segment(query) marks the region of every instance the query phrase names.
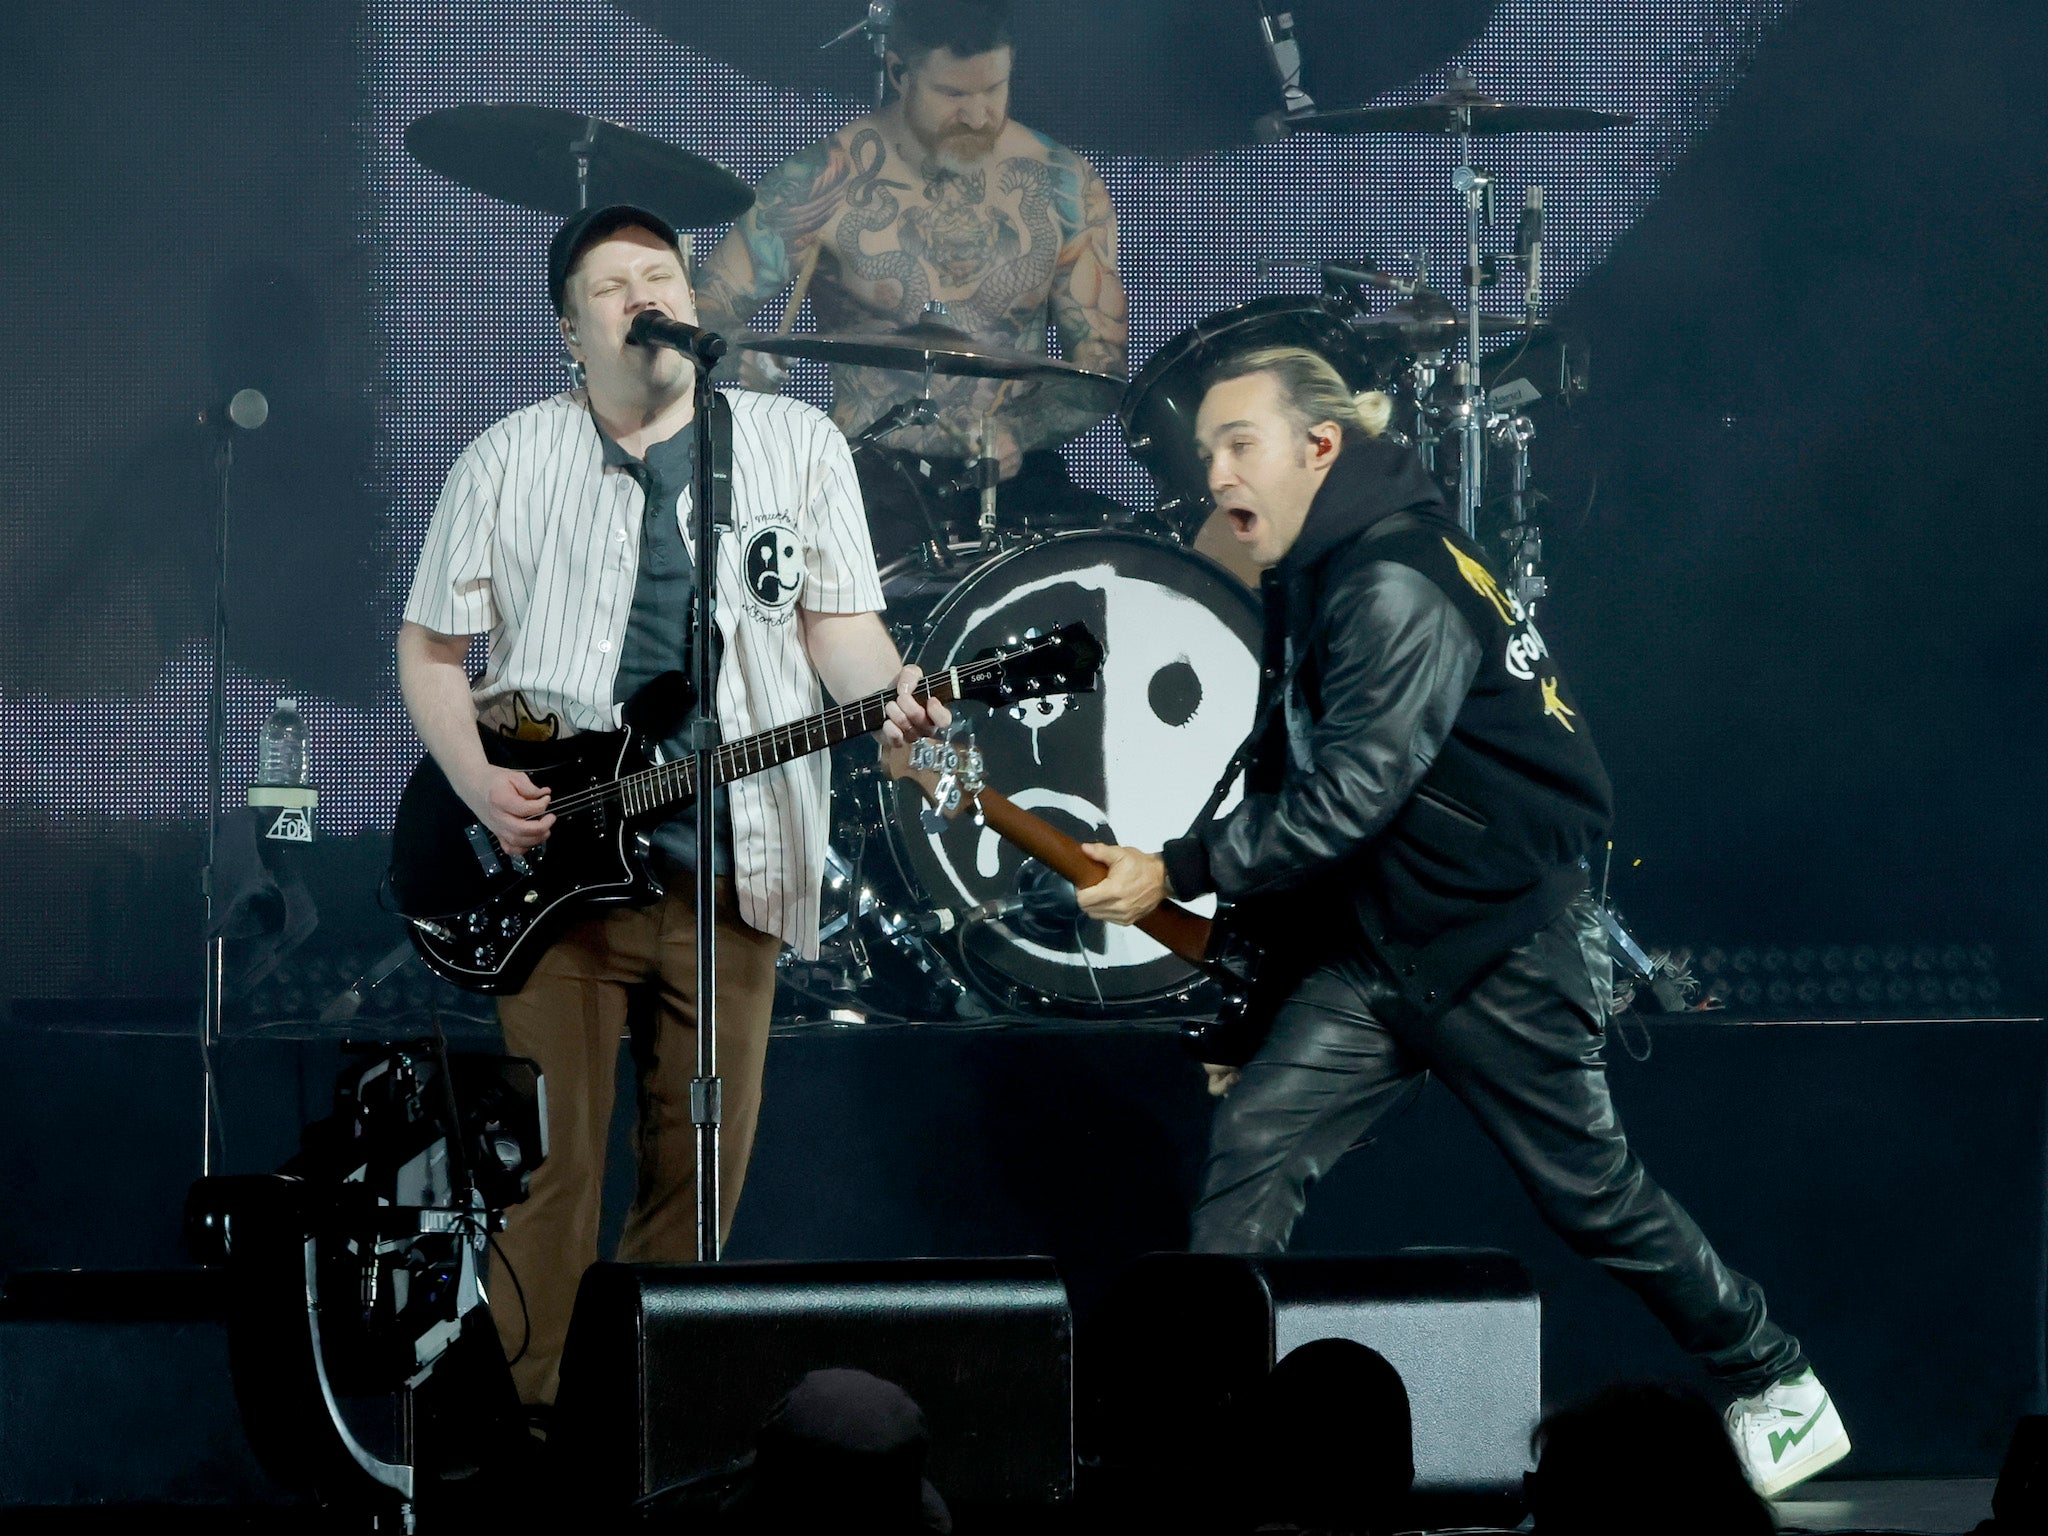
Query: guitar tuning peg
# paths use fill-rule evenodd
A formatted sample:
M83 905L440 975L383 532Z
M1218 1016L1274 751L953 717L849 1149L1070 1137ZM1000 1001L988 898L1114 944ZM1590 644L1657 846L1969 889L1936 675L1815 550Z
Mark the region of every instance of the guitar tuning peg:
M1035 641L1043 638L1043 631L1034 626L1026 629L1024 633L1024 638L1028 641Z

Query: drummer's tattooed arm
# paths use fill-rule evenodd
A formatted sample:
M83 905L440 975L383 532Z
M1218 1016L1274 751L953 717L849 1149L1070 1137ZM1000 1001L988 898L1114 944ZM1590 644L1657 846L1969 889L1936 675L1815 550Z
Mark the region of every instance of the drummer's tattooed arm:
M1076 215L1066 220L1067 239L1058 256L1051 293L1051 308L1067 361L1096 372L1126 376L1128 328L1126 298L1117 267L1117 228L1114 210L1101 177L1084 160L1057 150L1053 178L1060 187L1063 214L1070 207ZM1021 393L1003 412L1003 420L1023 450L1059 444L1093 423L1094 414L1075 411L1051 391L1034 390Z
M699 266L695 288L701 323L715 331L744 327L773 295L791 281L800 263L820 238L855 170L846 148L836 136L786 161L763 181L754 204Z

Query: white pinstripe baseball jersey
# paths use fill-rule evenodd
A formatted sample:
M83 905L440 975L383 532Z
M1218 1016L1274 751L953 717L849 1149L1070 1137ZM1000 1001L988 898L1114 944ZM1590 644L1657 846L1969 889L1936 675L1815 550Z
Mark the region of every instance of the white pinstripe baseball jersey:
M637 577L645 494L626 469L604 465L601 441L582 391L570 391L521 410L490 427L462 452L447 479L421 552L404 618L442 635L488 634L487 668L472 693L486 725L529 737L618 728L622 719L612 693ZM733 528L718 543L718 619L724 650L716 697L723 737L729 741L822 709L822 688L802 644L796 610L835 614L881 611L884 602L850 452L843 437L822 413L793 399L734 390ZM743 918L814 957L828 828L829 761L820 753L732 782L730 789L736 887ZM678 507L685 540L691 540L693 495L686 490Z

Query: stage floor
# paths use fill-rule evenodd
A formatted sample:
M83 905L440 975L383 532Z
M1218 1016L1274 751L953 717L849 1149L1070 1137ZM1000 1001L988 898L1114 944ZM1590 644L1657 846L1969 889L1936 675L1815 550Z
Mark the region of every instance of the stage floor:
M1817 1481L1793 1490L1773 1506L1781 1531L1926 1533L1930 1536L1962 1536L1990 1516L1994 1479L1904 1479L1879 1481L1857 1480Z

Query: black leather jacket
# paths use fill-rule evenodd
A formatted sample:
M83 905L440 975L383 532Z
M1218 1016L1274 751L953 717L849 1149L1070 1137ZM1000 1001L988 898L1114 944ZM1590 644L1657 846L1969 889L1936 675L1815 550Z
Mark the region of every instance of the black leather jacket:
M1241 804L1163 850L1173 892L1269 906L1291 938L1323 951L1367 945L1390 965L1419 1009L1442 1007L1484 966L1541 927L1584 886L1583 854L1605 830L1612 795L1582 720L1535 627L1502 591L1445 513L1442 496L1409 449L1350 433L1291 551L1263 582L1267 624L1259 722Z

